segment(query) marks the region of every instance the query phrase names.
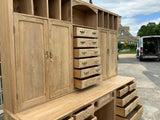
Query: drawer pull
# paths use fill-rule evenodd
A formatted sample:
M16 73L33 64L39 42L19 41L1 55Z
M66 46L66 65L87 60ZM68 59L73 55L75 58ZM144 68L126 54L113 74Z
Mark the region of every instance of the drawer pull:
M101 70L99 69L95 70L98 72Z
M97 34L95 33L97 32L92 32L93 35Z
M86 62L81 63L84 65L85 65L88 63Z
M81 41L81 44L85 44L85 41Z
M99 52L97 51L93 52L96 54Z
M91 43L96 44L98 42L93 42Z
M97 63L100 61L98 60L96 61L94 62Z
M88 75L90 73L88 72L84 72L85 75Z
M86 32L84 31L80 31L80 33L84 34Z
M83 56L84 55L88 52L82 52Z

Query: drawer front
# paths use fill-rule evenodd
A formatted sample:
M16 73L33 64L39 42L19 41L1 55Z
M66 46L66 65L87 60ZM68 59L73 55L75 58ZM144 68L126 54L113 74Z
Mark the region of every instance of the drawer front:
M95 67L81 70L76 70L75 68L74 73L74 77L77 78L83 78L87 77L98 74L101 74L101 67L99 66L100 67Z
M98 76L84 80L79 80L75 79L75 87L79 89L83 89L93 85L97 84L102 81L102 76L100 76L102 75Z
M128 85L128 90L131 91L135 89L136 89L136 84L137 83L133 82L129 84Z
M98 48L96 49L75 49L74 52L74 57L77 58L90 57L95 56L99 56L100 54L100 49Z
M129 93L125 96L121 98L117 98L116 101L116 105L122 107L126 105L128 103L136 96L137 96L137 90L132 91L134 92Z
M112 93L108 93L110 94L107 94L99 99L96 103L96 107L100 107L107 103L108 101L109 103L112 99Z
M94 105L91 105L91 106L84 110L74 115L73 115L75 120L83 120L91 116L93 116L94 112L95 112L94 107Z
M91 66L100 65L101 63L101 58L99 57L95 57L97 58L93 58L81 59L74 59L74 68L83 68Z
M75 38L74 41L74 47L98 47L98 39L94 39L80 38Z
M116 120L139 120L143 113L143 106L139 105L125 118L118 116L116 116Z
M118 98L119 97L120 97L124 95L128 92L128 86L124 86L123 88L118 89L116 93Z
M78 27L74 27L74 36L81 37L93 37L97 38L98 36L98 30L90 29Z
M140 99L140 98L136 96L135 99L130 102L129 105L126 106L122 108L123 107L116 107L116 114L122 116L122 117L126 117L132 110L138 106Z

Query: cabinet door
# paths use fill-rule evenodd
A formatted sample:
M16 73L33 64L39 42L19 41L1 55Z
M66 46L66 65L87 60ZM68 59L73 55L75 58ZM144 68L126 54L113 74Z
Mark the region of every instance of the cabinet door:
M16 71L17 87L17 98L18 106L17 110L19 111L43 102L46 100L46 96L45 73L45 54L44 56L45 50L45 43L47 40L46 31L47 33L47 21L40 19L39 19L28 17L23 16L15 14L14 17L15 37L15 49Z
M48 61L48 72L47 79L49 82L49 94L50 98L62 96L62 95L67 93L71 91L73 88L73 45L71 37L72 30L71 28L71 24L63 23L64 22L59 22L52 20L50 20L49 25L50 28L48 29L50 30L49 35L49 55L50 57Z
M117 32L115 31L110 31L109 34L109 51L110 49L109 56L109 77L111 77L117 75Z
M108 35L108 31L102 31L102 29L99 33L99 37L100 47L101 58L102 68L102 73L103 79L104 79L108 78L108 74L109 64L109 44Z

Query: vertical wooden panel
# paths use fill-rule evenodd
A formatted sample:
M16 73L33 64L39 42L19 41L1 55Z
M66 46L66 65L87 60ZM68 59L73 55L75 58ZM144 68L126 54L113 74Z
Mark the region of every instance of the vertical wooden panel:
M49 62L48 67L48 73L47 78L50 82L49 84L50 98L54 97L58 97L62 95L72 91L73 85L73 58L71 32L71 26L72 25L63 23L52 21L50 21L50 30L49 47L50 51L49 52L51 53L52 57L48 62Z
M45 42L47 39L46 33L47 27L47 21L29 17L24 17L19 15L15 15L14 17L15 23L15 41L16 61L16 67L17 87L17 92L18 106L18 110L25 109L34 105L44 102L46 99L46 94L45 96L46 91L45 80L45 60L44 56L45 48Z

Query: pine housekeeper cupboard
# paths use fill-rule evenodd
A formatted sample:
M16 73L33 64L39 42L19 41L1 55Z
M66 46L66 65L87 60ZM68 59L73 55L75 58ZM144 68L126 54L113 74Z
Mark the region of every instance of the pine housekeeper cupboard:
M0 6L0 18L1 26L0 33L2 69L4 104L5 120L86 120L115 120L117 113L117 118L122 116L118 116L122 109L116 106L116 99L120 101L127 99L130 104L125 111L127 119L131 117L139 118L144 108L140 105L137 108L139 98L132 93L132 91L128 91L129 87L134 86L133 89L136 89L132 78L120 76L117 76L117 26L119 15L95 6L81 0L2 0ZM119 92L126 90L126 96L118 97L116 98L116 91ZM137 107L134 110L129 112L131 106ZM136 97L134 101L129 96ZM131 112L135 114L128 114Z

